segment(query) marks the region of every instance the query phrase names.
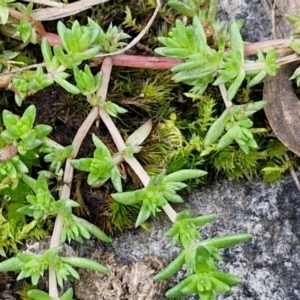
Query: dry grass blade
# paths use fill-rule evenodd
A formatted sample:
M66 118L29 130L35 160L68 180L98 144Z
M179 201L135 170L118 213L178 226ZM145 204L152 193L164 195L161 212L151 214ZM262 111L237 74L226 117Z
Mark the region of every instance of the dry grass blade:
M30 2L43 5L47 6L56 7L60 7L60 8L64 6L64 4L59 2L55 2L50 0L22 0L26 2Z
M107 0L82 0L76 2L64 5L62 8L52 7L51 8L37 9L32 12L32 18L38 21L47 21L59 19L65 17L76 14L80 12L90 8L95 5L103 3L109 1Z

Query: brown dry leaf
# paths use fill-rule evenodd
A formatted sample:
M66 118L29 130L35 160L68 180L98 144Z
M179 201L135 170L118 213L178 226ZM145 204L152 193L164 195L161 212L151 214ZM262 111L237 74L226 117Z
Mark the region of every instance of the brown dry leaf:
M294 92L292 83L289 79L293 72L294 68L289 65L283 65L278 71L277 75L274 77L268 77L264 82L264 97L267 101L267 105L265 108L265 112L269 122L275 134L280 141L293 152L300 156L300 110L299 101Z
M266 78L264 82L264 99L267 100L267 105L265 108L265 112L269 122L277 138L288 148L300 157L300 106L299 101L293 89L292 81L289 79L297 66L294 62L293 64L283 65L278 71L276 76ZM274 10L276 8L280 13L281 18L274 19L276 23L275 26L277 38L281 38L285 35L289 35L290 27L282 16L285 14L295 15L300 9L300 1L296 0L282 0L278 1L274 0L273 5L275 2Z

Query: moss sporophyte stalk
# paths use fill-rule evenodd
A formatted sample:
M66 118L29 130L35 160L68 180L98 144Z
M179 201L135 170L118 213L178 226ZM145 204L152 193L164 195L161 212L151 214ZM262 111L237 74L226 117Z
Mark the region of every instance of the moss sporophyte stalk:
M236 276L220 270L221 250L249 240L251 236L248 232L203 240L198 229L212 221L216 215L197 216L192 210L184 210L177 213L171 205L185 202L179 191L199 184L216 173L230 178L253 177L262 174L267 181L278 179L284 171L295 164L294 159L285 160L288 149L273 136L267 125L255 117L266 104L265 100L252 101L252 87L258 84L267 76L276 76L279 66L299 60L300 41L296 38L245 44L240 33L241 21L224 22L216 18L217 0L168 1L168 5L161 6L160 0L140 0L135 8L128 3L119 4L98 0L88 15L80 12L78 5L54 2L64 8L58 18L69 15L68 8L75 11L82 20L58 21L46 8L58 34L48 32L42 23L43 15L34 2L25 5L15 0L0 0L0 32L5 36L0 45L0 72L1 86L13 92L15 102L18 107L14 109L8 94L5 108L2 112L0 135L0 254L3 258L0 264L0 272L18 272L17 280L28 278L37 287L28 291L26 297L38 300L73 299L72 288L60 295L58 287L62 288L67 280L80 278L76 268L85 268L104 273L110 272L108 268L87 258L62 256L62 243L74 241L81 243L93 236L106 243L113 241L102 229L74 213L80 199L72 199L71 187L85 178L90 190L100 190L109 185L109 200L106 208L111 213L111 226L119 229L131 225L145 227L147 221L164 211L173 224L164 234L171 239L172 244L181 246L182 250L168 265L154 276L154 280L166 280L184 267L185 277L164 295L169 298L178 298L197 294L201 300L213 300L219 294L229 292L232 286L240 284L242 280ZM69 112L75 112L82 122L71 143L64 146L53 140L51 134L55 127L37 122L38 113L35 104L27 105L27 97L54 85L62 87L69 95L70 104L59 104ZM30 254L22 252L21 242L29 237L41 238L51 233L50 247L42 254ZM42 62L35 65L30 53L30 44L36 44ZM49 291L38 290L38 283L48 269ZM92 140L89 153L79 154L85 138ZM298 31L298 16L287 16ZM291 77L299 85L299 67ZM282 54L282 48L287 49L285 56L278 57L278 48ZM119 12L112 21L109 10ZM101 136L92 126L108 134ZM256 55L256 60L247 59L249 55ZM81 194L77 188L73 196ZM135 39L121 29L126 29ZM143 50L148 55L139 55Z

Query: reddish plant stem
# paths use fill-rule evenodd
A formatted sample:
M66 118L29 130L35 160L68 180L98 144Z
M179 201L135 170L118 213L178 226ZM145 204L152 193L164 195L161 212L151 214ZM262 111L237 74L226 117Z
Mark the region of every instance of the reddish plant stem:
M132 55L126 55L120 54L111 56L113 61L113 65L117 66L121 66L137 68L162 69L169 69L178 64L182 62L182 60L178 59L163 57L151 57ZM257 50L261 50L263 52L267 51L273 48L277 49L278 51L289 48L290 44L290 40L286 39L277 39L275 40L269 40L246 44L244 46L244 52L245 56L254 55L257 53ZM35 28L41 40L45 36L48 40L50 45L53 46L57 45L62 47L62 43L59 35L45 31L43 26L40 22L36 21L30 17L14 9L10 9L10 14L13 18L18 19L25 19L28 21L33 23ZM101 64L104 58L93 58L93 64L96 65ZM300 42L300 39L295 39L296 42ZM110 56L108 53L107 56Z
M61 40L57 34L49 32L46 32L44 36L45 37L46 37L50 45L53 46L57 45L61 47L62 48L63 48L63 44L62 44Z
M182 63L183 61L184 60L171 58L163 57L150 56L128 55L121 54L119 55L112 56L113 64L115 66L120 66L137 68L162 69L170 69L176 65ZM98 65L99 64L104 60L100 58L96 58L92 60L92 64Z
M19 11L12 8L9 8L9 15L14 18L17 19L22 20L20 19L24 19L30 22L32 21L32 18L24 14Z

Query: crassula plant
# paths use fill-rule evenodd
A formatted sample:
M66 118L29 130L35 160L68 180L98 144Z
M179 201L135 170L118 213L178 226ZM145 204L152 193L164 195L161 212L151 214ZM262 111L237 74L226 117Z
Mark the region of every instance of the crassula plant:
M19 271L17 279L30 278L33 285L38 285L40 278L49 272L49 292L36 289L28 290L28 297L41 300L74 299L71 289L60 295L59 290L69 278L80 279L75 268L86 268L105 273L110 271L105 266L82 257L66 257L61 254L62 244L73 240L81 243L92 236L109 243L112 239L96 226L74 214L72 210L80 205L70 198L74 168L87 173L87 183L93 188L99 188L110 180L114 188L112 198L120 204L139 207L135 227L139 226L163 210L172 222L171 227L164 234L183 249L165 269L154 276L154 280L164 280L174 275L184 266L187 276L165 293L167 298L178 298L189 295L198 295L201 300L214 300L219 293L225 293L242 281L237 276L223 272L218 263L222 259L220 250L248 240L252 237L249 233L235 234L202 240L198 229L212 221L215 215L196 216L192 210L175 211L171 205L185 202L179 192L188 186L186 182L204 176L208 173L200 169L180 168L172 172L166 171L150 176L137 158L152 129L152 123L150 119L128 136L121 134L114 121L128 112L122 105L106 100L110 77L113 65L157 69L172 69L174 82L182 82L192 87L186 96L197 101L210 85L219 87L225 106L224 112L209 122L205 134L197 139L199 156L204 157L215 151L233 146L247 154L258 147L254 134L252 115L267 105L264 100L242 104L235 104L234 100L243 82L250 87L260 82L266 75L274 76L280 64L299 59L299 41L294 39L286 43L296 54L286 59L277 59L275 47L264 53L265 45L257 45L257 61L247 60L247 55L255 53L253 45L245 45L241 36L239 22L233 21L227 23L216 20L217 1L211 0L168 1L170 6L189 18L189 22L177 19L167 34L157 38L162 45L154 50L159 57L141 57L121 54L124 50L134 45L145 32L143 32L128 45L124 42L130 37L117 27L110 24L106 32L95 20L88 18L86 26L74 21L70 28L60 21L57 25L58 35L47 33L40 22L31 17L33 5L25 6L15 1L1 0L0 5L1 31L12 38L17 36L23 44L39 42L44 63L18 70L18 63L13 61L15 54L11 52L1 56L4 75L9 75L8 68L13 68L14 77L8 76L7 88L13 91L16 104L22 106L27 97L55 83L64 88L68 93L85 95L90 111L77 132L71 145L63 147L48 137L52 129L49 125L35 124L36 108L31 104L20 117L5 109L2 113L2 124L0 138L0 197L14 198L15 194L26 195L17 204L16 212L35 222L33 226L48 221L55 222L49 247L43 254L18 253L0 263L0 272ZM94 151L91 157L76 158L83 140L94 123L98 124L100 119L109 132L117 150L113 153L97 135L92 135ZM135 190L124 190L122 177L119 167L121 163L127 163L138 177L143 187ZM56 196L52 193L53 177L62 183ZM32 171L41 159L50 167L46 170ZM92 59L93 66L101 64L101 70L93 72L89 64ZM213 33L209 40L204 25L209 27ZM299 69L292 76L299 84ZM151 20L155 17L161 5L158 0L155 12ZM7 254L0 243L0 254ZM175 118L168 123L169 128L174 124ZM150 27L151 21L146 27L145 31Z

